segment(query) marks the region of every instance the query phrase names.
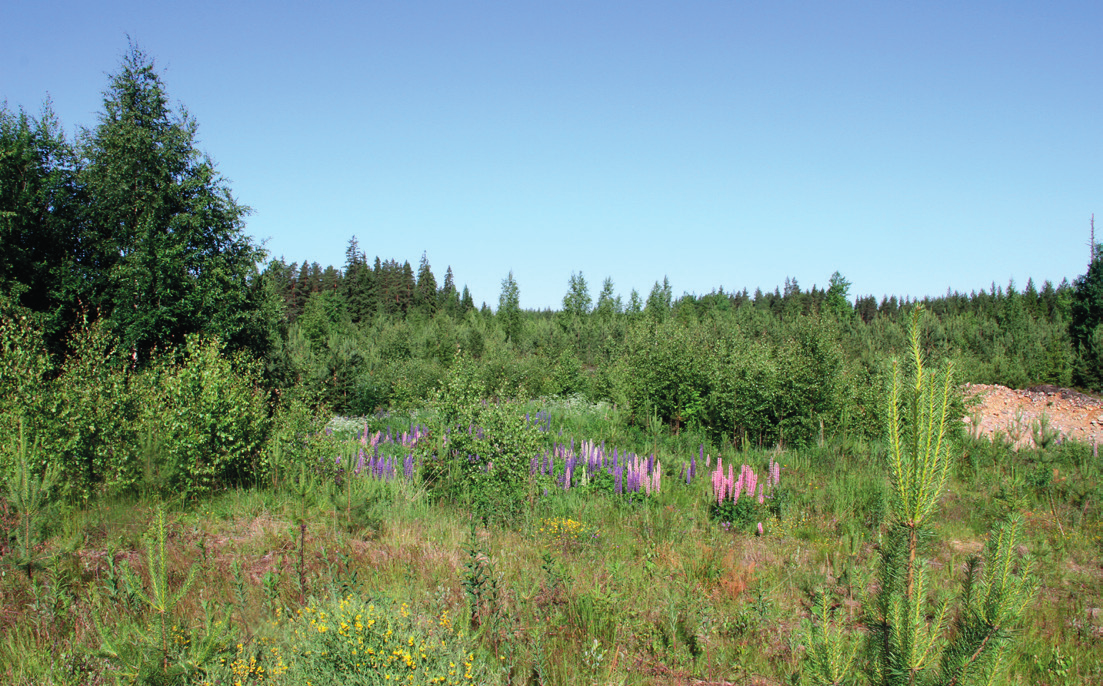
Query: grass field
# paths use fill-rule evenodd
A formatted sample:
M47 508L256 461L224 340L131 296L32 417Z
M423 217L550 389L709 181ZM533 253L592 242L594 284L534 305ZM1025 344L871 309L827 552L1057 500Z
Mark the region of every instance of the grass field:
M734 452L707 446L699 435L632 428L612 406L557 401L511 408L543 422L544 449L586 441L658 459L663 471L660 491L620 495L605 476L564 490L561 473L529 476L521 506L509 519L475 516L462 497L442 497L423 481L420 462L406 479L402 456L418 452L400 433L436 424L433 412L334 421L313 448L328 461L323 469L311 463L265 487L228 491L194 501L153 499L99 500L86 507L43 506L30 522L5 500L5 552L0 592L0 681L13 684L183 683L225 684L436 683L626 684L800 684L812 597L826 591L843 626L857 638L876 585L878 550L886 525L887 476L882 445L830 441L802 448ZM1103 683L1103 526L1100 519L1100 463L1090 447L1069 442L1029 453L963 438L930 541L931 598L957 595L968 558L982 550L987 529L1007 511L1021 511L1026 525L1019 551L1031 561L1040 586L1008 651L1007 684ZM739 521L717 521L710 472L717 459L764 474L773 459L780 464L780 483L761 505L745 495ZM355 465L365 425L398 467L390 479ZM693 460L697 472L687 485L684 471ZM430 427L422 441L441 440Z

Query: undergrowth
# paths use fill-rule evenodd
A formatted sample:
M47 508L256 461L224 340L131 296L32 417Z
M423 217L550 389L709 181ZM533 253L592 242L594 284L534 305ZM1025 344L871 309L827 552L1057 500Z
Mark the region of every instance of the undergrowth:
M358 419L306 439L298 468L288 453L277 477L264 484L171 501L109 495L86 502L59 503L31 540L36 567L32 578L24 572L17 501L5 498L0 613L0 681L17 685L141 683L278 684L369 683L383 671L365 671L360 639L401 673L472 683L576 684L580 683L797 682L807 654L795 638L810 609L822 619L853 621L871 591L880 552L891 532L883 445L830 439L799 450L721 448L701 440L689 448L684 435L641 432L611 405L549 403L537 447L594 441L597 446L656 457L664 472L661 491L634 497L534 480L511 504L510 518L483 518L472 500L439 490L417 477L374 478L356 469L359 452L375 434L399 436L417 424L439 432L439 408ZM1040 599L1024 608L1024 629L1006 653L1003 683L1084 683L1103 680L1103 583L1095 571L1103 551L1100 466L1090 447L1068 442L1016 453L963 437L962 459L949 471L928 557L926 585L934 599L956 593L968 561L985 547L986 532L1010 507L1024 512L1018 550L1032 557ZM726 527L709 513L714 496L708 473L718 459L764 473L776 459L785 502L761 505L762 536L755 527ZM379 438L380 456L424 458L441 445L439 434L418 450ZM508 407L531 424L543 405ZM134 638L130 658L116 644L124 635ZM704 461L686 484L686 468ZM828 599L811 609L809 597Z

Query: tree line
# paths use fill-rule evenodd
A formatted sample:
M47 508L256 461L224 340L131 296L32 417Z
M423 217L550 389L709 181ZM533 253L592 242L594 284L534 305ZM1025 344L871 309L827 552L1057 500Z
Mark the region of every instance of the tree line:
M522 310L521 285L510 271L503 279L496 308L480 305L448 267L438 280L424 252L415 270L408 259L368 257L354 235L348 242L343 266L272 259L244 231L249 208L237 201L211 159L196 148L197 124L183 108L173 110L152 58L132 45L106 87L98 122L69 140L47 105L38 117L0 107L0 311L10 323L0 347L0 384L7 392L19 386L12 373L61 378L77 363L91 365L91 340L113 367L137 375L172 364L216 366L207 353L216 348L248 376L269 398L270 413L289 400L352 415L421 404L438 393L458 355L470 362L483 397L577 396L627 406L639 427L661 422L673 430L695 425L726 441L803 441L833 431L873 434L881 430L875 400L883 385L886 360L905 350L907 320L914 308L924 306L926 355L955 362L962 380L1022 387L1043 383L1103 390L1103 260L1094 249L1087 271L1073 282L996 286L976 292L924 298L852 296L847 278L835 271L824 286L804 289L791 277L779 288L676 295L665 276L645 296L634 289L624 298L606 277L594 297L583 273L571 273L558 310Z

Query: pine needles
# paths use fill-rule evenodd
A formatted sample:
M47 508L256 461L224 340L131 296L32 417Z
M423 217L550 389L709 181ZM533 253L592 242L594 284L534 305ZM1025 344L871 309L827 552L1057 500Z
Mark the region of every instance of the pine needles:
M1021 521L1016 515L996 526L990 534L983 558L975 555L969 562L960 596L955 606L945 600L932 603L927 559L923 556L934 536L928 525L944 493L954 450L947 432L954 386L952 369L925 370L919 340L921 308L916 308L911 322L909 379L903 381L899 363L894 362L888 401L888 468L892 489L890 526L880 549L881 562L878 594L864 608L864 624L868 627L862 659L857 659L852 637L837 624L827 599L820 596L813 605L803 675L814 684L833 685L863 681L881 686L990 684L998 674L1012 631L1037 589L1028 563L1020 563L1017 550Z

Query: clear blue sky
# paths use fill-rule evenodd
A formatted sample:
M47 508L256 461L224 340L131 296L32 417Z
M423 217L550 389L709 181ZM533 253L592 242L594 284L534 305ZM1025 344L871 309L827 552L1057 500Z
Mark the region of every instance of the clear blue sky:
M793 276L805 290L838 270L853 283L850 294L934 295L1017 282L1070 279L1086 271L1089 216L1097 211L1103 236L1103 3L1033 2L569 2L235 2L8 2L0 10L0 99L37 113L47 93L68 132L95 125L107 82L131 38L156 59L171 98L188 109L199 123L200 147L212 156L240 201L254 208L247 227L277 257L341 265L348 240L355 233L367 255L417 262L425 250L439 282L448 264L477 300L496 306L501 281L512 268L525 308L559 307L572 271L582 271L595 295L608 275L624 298L668 276L675 294L776 287Z

